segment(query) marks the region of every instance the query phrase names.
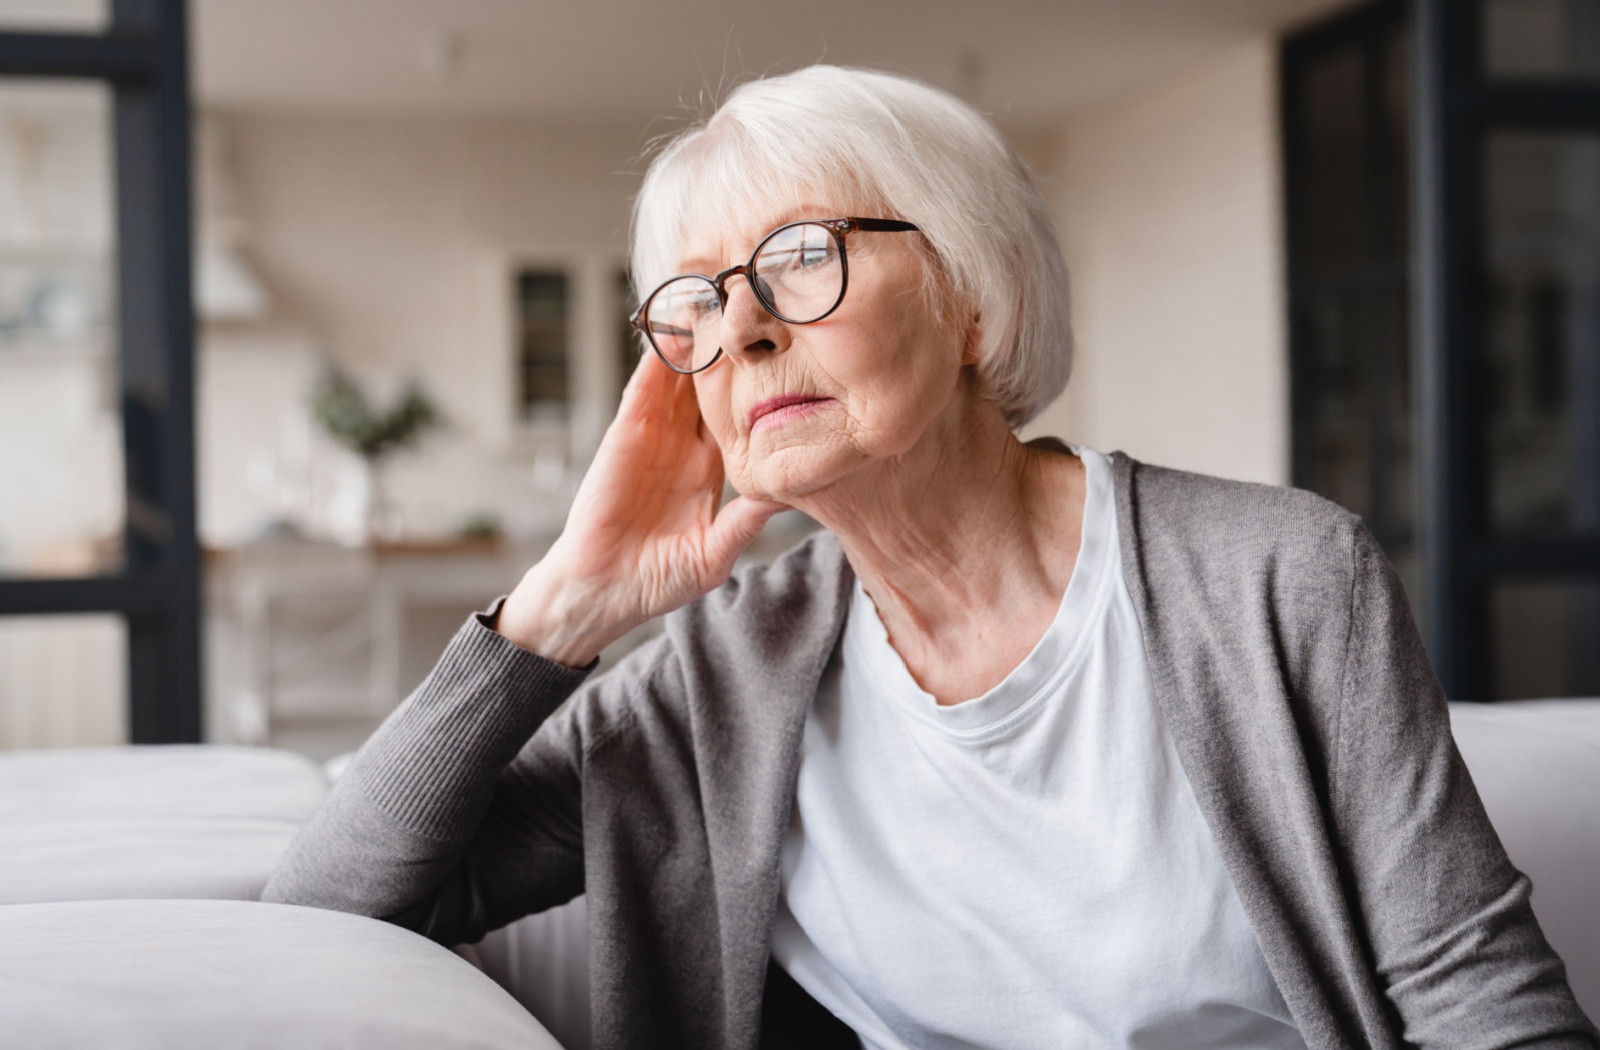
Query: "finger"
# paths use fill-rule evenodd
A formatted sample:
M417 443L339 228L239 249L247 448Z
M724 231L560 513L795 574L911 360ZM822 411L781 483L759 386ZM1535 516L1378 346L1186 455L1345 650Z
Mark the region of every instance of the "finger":
M673 373L676 382L671 392L671 400L668 411L668 418L672 423L697 429L700 419L699 405L693 376Z
M639 364L624 391L618 414L635 421L663 423L676 428L697 424L699 416L692 378L667 367L655 354L649 354Z
M727 503L717 515L706 537L707 553L718 574L725 578L740 554L751 544L770 518L787 507L781 503L741 496Z
M644 374L649 364L649 359L656 355L646 350L635 363L633 368L626 378L620 399L620 405L626 408L638 395L638 391L645 378Z
M652 352L646 352L636 366L624 387L619 406L619 414L649 414L649 406L660 398L663 392L670 389L672 379L677 378L677 374L667 366Z

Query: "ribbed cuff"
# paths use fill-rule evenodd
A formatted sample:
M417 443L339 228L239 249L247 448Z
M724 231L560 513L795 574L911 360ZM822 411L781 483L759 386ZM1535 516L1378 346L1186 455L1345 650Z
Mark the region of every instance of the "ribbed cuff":
M435 839L453 839L472 834L492 793L496 779L547 717L577 689L595 665L576 670L524 650L491 629L499 602L487 614L475 614L461 627L426 680L383 725L360 752L351 769L370 799L402 826Z

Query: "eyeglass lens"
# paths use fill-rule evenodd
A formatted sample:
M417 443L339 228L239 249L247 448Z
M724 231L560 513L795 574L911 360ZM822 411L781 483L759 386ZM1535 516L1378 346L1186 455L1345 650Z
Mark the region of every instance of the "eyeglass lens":
M828 314L838 303L844 288L844 270L839 243L829 228L813 224L800 224L778 230L760 245L751 264L752 282L764 307L781 319L793 323L810 323ZM665 284L651 297L646 309L647 334L655 347L672 367L689 373L704 368L714 360L719 349L722 302L715 285L706 278L684 275Z

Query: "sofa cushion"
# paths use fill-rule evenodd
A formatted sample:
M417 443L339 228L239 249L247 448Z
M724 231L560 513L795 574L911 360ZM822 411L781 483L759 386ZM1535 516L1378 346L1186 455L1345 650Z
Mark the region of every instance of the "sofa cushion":
M237 1046L257 1048L388 1048L560 1050L559 1045L511 996L461 958L416 934L381 921L318 909L233 901L127 900L0 906L0 1015L5 1018L6 1043L38 1049L108 1046L176 1050Z
M1453 734L1490 817L1513 862L1532 879L1532 906L1549 941L1566 962L1569 980L1581 1006L1593 1017L1600 1017L1600 843L1600 700L1558 700L1489 704L1451 704Z
M581 895L569 903L525 917L490 933L477 945L474 954L481 969L509 991L526 1008L569 1050L585 1050L592 1045L589 933L585 897Z
M294 833L327 794L328 784L318 767L301 756L281 751L221 746L165 746L28 752L0 755L0 880L0 904L111 898L257 898Z

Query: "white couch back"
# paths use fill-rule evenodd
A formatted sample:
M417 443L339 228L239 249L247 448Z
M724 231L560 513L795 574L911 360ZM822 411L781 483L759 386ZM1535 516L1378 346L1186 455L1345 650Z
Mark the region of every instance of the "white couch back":
M1566 962L1569 980L1581 1005L1592 1018L1600 1018L1600 699L1535 701L1487 705L1452 704L1453 732L1488 812L1513 862L1533 880L1533 908L1548 939Z

